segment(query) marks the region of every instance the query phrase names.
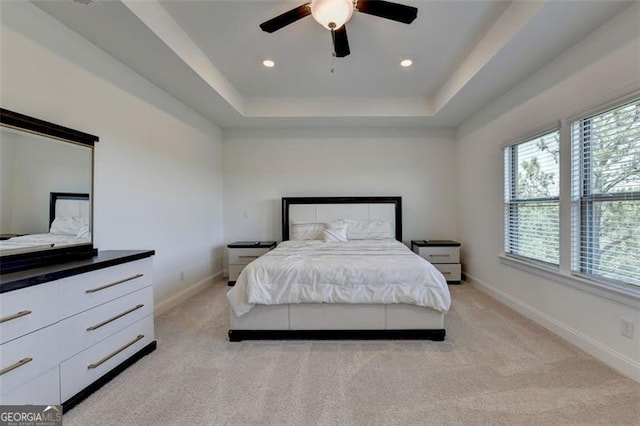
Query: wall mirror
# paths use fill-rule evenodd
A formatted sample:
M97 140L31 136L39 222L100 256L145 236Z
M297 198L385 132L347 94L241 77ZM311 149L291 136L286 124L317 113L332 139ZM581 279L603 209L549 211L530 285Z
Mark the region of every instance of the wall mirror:
M0 273L6 273L94 255L96 251L93 246L93 184L94 144L98 141L98 137L5 109L0 108Z

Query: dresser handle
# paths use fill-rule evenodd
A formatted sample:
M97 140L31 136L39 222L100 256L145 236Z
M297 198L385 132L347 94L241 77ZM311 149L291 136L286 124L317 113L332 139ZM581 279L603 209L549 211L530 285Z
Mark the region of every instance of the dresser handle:
M103 286L91 289L86 290L85 292L88 293L92 293L100 291L129 281L132 280L142 277L145 274L136 274L134 276L117 281Z
M90 369L94 369L98 367L102 364L115 356L140 340L144 338L144 335L138 335L135 339L118 349L97 362L92 364L89 364L87 368Z
M451 272L441 272L442 274L447 275L451 275Z
M30 362L34 359L31 358L24 358L10 366L7 367L1 370L0 371L0 376L1 376Z
M32 313L32 311L28 310L24 310L26 311L21 311L15 314L0 318L0 323L2 323L19 318L28 315Z
M448 254L429 254L429 257L449 257L452 255Z
M92 331L97 329L105 325L109 324L109 323L127 315L128 314L133 312L143 307L144 305L142 304L138 304L138 305L124 312L104 321L93 326L87 328L86 331Z
M249 258L253 259L257 259L259 256L240 255L239 257L238 255L238 258L245 259L249 259Z

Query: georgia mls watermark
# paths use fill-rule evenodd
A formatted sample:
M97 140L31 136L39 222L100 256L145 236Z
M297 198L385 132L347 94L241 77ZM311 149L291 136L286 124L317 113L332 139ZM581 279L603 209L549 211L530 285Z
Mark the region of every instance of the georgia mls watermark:
M62 426L62 405L0 405L0 426Z

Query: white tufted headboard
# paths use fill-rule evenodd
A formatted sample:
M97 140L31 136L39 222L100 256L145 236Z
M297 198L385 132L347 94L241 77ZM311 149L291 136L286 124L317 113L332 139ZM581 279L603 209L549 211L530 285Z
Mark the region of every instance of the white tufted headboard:
M289 240L291 224L295 222L328 222L343 218L359 220L382 220L391 222L395 230L395 237L398 241L402 241L402 220L401 197L395 196L375 196L371 197L282 197L282 218L283 240Z
M89 194L85 193L69 193L51 192L50 197L49 226L50 227L56 217L70 216L86 218L88 223L90 223L91 210L91 203Z

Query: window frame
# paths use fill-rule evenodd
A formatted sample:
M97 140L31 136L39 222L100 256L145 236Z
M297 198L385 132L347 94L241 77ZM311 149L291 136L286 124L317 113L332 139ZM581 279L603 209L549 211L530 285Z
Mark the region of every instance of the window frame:
M566 121L566 125L569 129L569 137L567 142L570 146L571 156L570 166L571 194L571 220L570 273L574 276L601 284L621 288L633 288L640 289L640 285L613 278L607 277L597 274L591 262L585 262L585 259L593 259L595 250L595 238L589 227L592 221L594 207L595 203L622 201L640 201L640 191L606 193L594 193L592 189L593 172L591 164L587 165L586 158L591 158L592 145L591 130L584 131L591 128L593 119L609 112L633 103L640 103L640 92L632 94L592 109L587 112L572 117ZM574 140L574 128L577 124L579 128L578 142ZM582 247L586 247L586 256L583 256ZM590 230L583 236L585 228ZM583 267L583 262L587 263L587 268ZM576 160L580 165L575 166ZM586 125L580 122L585 121Z
M573 224L574 219L572 177L572 142L571 138L572 130L571 125L574 121L612 109L640 98L640 86L630 89L626 89L609 95L594 105L562 116L555 126L539 127L537 131L526 133L503 144L499 147L502 158L502 169L504 174L504 148L556 128L560 129L559 149L560 153L560 263L559 268L553 268L548 265L525 258L512 255L504 251L504 232L507 222L503 223L503 231L502 242L503 250L498 255L499 263L550 280L569 287L637 309L640 308L640 286L609 280L597 280L593 277L572 272L574 239ZM504 189L505 177L503 176L502 184ZM502 213L503 221L505 217L504 209Z
M554 133L558 133L558 150L561 145L561 123L556 123L552 126L547 126L542 129L519 138L515 141L502 146L503 156L504 205L503 214L503 254L507 256L551 270L560 270L560 221L561 192L560 188L556 197L517 198L518 162L517 147L523 144L534 141L544 136ZM510 224L519 220L517 209L519 205L533 204L535 203L552 203L558 207L558 254L557 263L549 262L542 259L527 256L512 252L513 241L510 234ZM557 179L560 186L560 162L558 168ZM511 219L514 214L515 220ZM509 176L507 181L507 173Z

